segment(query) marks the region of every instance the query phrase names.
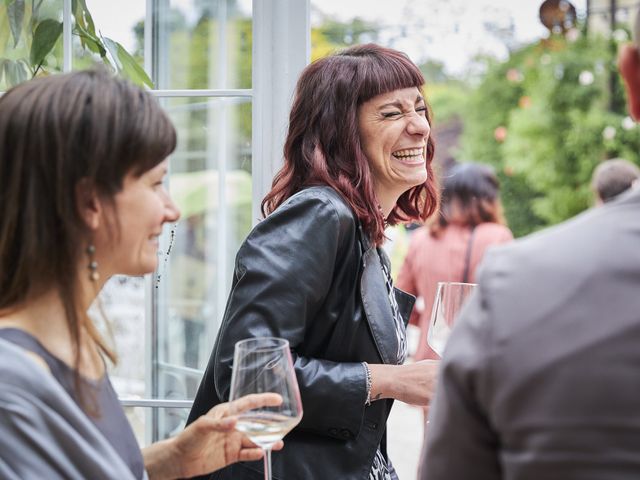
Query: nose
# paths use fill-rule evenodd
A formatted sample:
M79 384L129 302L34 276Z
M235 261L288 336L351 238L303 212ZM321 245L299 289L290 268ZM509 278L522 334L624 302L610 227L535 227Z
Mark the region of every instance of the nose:
M409 134L414 135L419 135L426 139L430 133L430 126L429 122L425 116L423 112L414 112L410 117L409 122L407 126L407 130Z
M173 200L167 191L165 202L165 222L173 222L177 221L180 217L181 213L179 209Z

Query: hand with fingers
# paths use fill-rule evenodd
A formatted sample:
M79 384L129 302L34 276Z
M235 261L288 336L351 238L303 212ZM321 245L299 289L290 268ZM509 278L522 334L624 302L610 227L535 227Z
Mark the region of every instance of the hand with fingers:
M234 430L237 420L235 416L243 412L267 406L277 406L281 404L282 396L272 393L247 395L232 402L220 404L214 407L175 437L155 444L144 450L145 464L150 479L188 478L209 473L239 461L255 461L263 457L263 450L255 445L242 433ZM278 441L272 449L277 450L283 448L283 441Z

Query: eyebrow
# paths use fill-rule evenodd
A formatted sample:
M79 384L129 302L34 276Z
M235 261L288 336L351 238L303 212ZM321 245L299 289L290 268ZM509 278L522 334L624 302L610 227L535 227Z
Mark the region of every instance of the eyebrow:
M384 104L378 107L379 110L390 107L396 107L394 108L402 109L402 105L403 106L401 102L396 100L396 101ZM424 103L424 98L420 95L419 94L416 98L414 105L415 104L422 102Z

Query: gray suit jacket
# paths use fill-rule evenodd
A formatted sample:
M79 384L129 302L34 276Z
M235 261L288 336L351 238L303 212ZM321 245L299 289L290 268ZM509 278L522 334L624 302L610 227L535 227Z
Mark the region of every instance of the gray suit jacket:
M498 479L521 480L640 480L640 188L609 204L592 210L554 228L489 252L479 275L480 286L460 316L444 355L437 390L427 430L427 445L419 478L426 480L479 480Z

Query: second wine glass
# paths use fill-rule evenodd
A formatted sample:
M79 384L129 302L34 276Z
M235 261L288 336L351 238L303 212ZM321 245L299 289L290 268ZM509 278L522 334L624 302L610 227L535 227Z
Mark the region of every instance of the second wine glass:
M236 429L246 434L249 439L264 450L264 460L265 480L271 480L271 450L274 444L280 440L300 422L303 413L301 400L288 341L284 339L273 337L263 337L243 340L235 343L233 369L231 383L230 400L234 400L248 394L273 392L282 395L283 403L276 407L264 407L239 414Z
M427 336L429 345L435 353L442 357L443 352L454 322L467 298L476 286L476 284L456 282L438 282L437 289Z

